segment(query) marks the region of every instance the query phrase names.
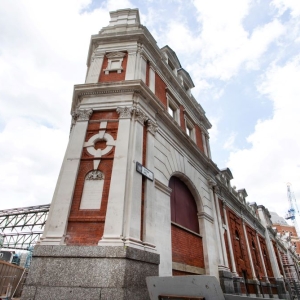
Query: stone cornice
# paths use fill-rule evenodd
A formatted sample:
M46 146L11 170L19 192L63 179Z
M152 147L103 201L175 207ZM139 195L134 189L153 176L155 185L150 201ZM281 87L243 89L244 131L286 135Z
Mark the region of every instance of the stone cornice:
M152 105L156 111L166 110L164 106L145 84L142 80L128 80L126 81L105 83L91 84L82 84L74 86L73 97L72 103L71 112L75 111L80 102L83 97L94 96L106 94L132 94L137 93L142 95L145 99L149 99Z
M224 184L218 180L217 182L220 192L219 194L224 201L226 202L226 206L230 209L238 216L241 218L243 217L245 218L245 222L251 227L258 230L260 234L264 233L266 229L259 219L249 211L246 206L247 204L246 202L244 203L239 200L234 194L232 194Z
M198 214L198 219L204 219L212 223L214 222L214 218L205 212L203 211L199 213Z
M159 189L161 191L167 195L170 196L172 191L172 189L167 186L160 181L156 179L155 180L155 188Z
M108 83L88 84L75 85L74 89L72 107L72 113L79 106L82 98L85 97L91 97L99 95L116 94L140 94L143 98L148 100L148 102L154 109L157 113L157 121L161 120L168 128L178 138L181 145L180 148L184 145L188 144L189 152L193 155L191 160L197 162L197 164L201 163L204 168L211 171L213 175L217 175L220 171L215 163L204 154L193 141L189 138L178 124L168 113L165 107L160 100L156 97L145 83L141 80L126 80L128 81L112 82ZM169 137L164 135L165 139L169 139Z
M122 51L126 51L128 46L128 42L135 42L138 48L138 44L143 44L146 56L149 61L155 62L155 67L156 71L166 83L168 87L172 90L177 99L180 98L180 104L186 103L188 104L187 108L188 114L192 116L195 123L200 123L196 121L198 119L203 123L206 129L211 128L211 124L205 115L205 112L201 106L192 95L188 95L184 88L181 84L178 77L171 71L167 64L162 58L162 53L153 37L146 27L140 25L138 29L119 32L110 34L101 33L92 36L90 46L88 57L87 65L90 66L90 60L94 51L99 45L116 43L117 40L120 46L124 41L124 46Z

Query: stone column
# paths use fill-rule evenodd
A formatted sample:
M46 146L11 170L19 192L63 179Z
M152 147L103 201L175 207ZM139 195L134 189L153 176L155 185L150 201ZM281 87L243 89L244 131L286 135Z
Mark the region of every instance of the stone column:
M207 154L210 159L211 159L211 154L209 141L209 137L210 136L206 135L206 140L207 150Z
M128 165L128 171L126 193L125 199L126 199L124 227L125 227L125 244L129 246L130 245L136 247L142 247L141 236L141 215L142 193L142 175L136 171L136 162L142 163L143 147L143 130L144 124L147 119L146 114L139 108L134 108L134 115L133 128L132 132L133 134L133 138L131 142L131 151L130 158Z
M125 80L134 80L135 78L135 74L137 59L137 51L135 50L131 50L133 51L128 52L128 56L127 65L126 69Z
M262 252L260 243L259 238L257 232L256 233L256 237L258 245L260 256L261 259L264 272L264 275L266 279L266 282L269 282L268 277L267 271L266 268L264 259L263 254Z
M266 228L265 233L265 238L266 244L270 258L270 260L273 272L275 278L281 278L282 276L278 265L276 256L274 248L271 240L267 222L266 223L266 218L264 214L264 209L261 207L259 207L258 210L259 216L263 224Z
M155 93L155 69L153 65L151 64L150 63L149 76L149 87L152 92Z
M143 82L146 83L146 77L147 63L147 59L143 53L141 53L140 58L140 80L141 78Z
M227 253L227 251L224 238L224 233L223 224L220 212L219 202L217 193L219 193L219 189L217 185L214 188L214 196L217 221L218 221L217 228L218 231L220 236L222 256L223 260L223 264L218 266L219 272L219 279L221 287L224 293L233 294L234 290L233 275L229 268Z
M144 245L151 250L154 250L155 246L155 227L154 212L155 208L154 206L155 192L155 188L154 181L147 179L145 183L145 191L144 208L144 212L143 241ZM151 120L147 120L147 134L146 157L146 167L153 172L154 168L154 150L155 134L157 130L157 123Z
M223 208L225 221L227 230L226 231L229 248L231 264L232 266L232 270L231 270L234 276L238 277L238 272L237 274L236 266L233 249L232 244L231 234L228 221L226 209L226 203L224 199L223 201Z
M85 83L98 83L100 74L102 67L104 57L104 53L99 53L95 52L91 59L91 61L90 65L88 69L87 75Z
M89 119L92 113L91 108L86 110L77 110L73 115L73 124L68 145L59 176L53 197L48 217L43 235L40 240L40 245L60 245L64 244L65 235L68 223L68 219L73 197L79 167Z
M218 253L218 266L224 266L224 260L222 248L220 233L219 228L219 220L217 217L216 207L215 202L215 195L213 189L216 185L216 183L213 179L209 178L208 181L210 192L210 198L212 205L213 214L214 220L214 224L215 234L212 234L215 236L216 240L217 247Z
M201 126L202 140L204 151L204 153L207 157L208 155L206 143L206 139L205 135L204 130Z
M252 274L253 280L256 280L257 282L257 278L256 276L254 267L253 260L250 248L247 234L246 230L245 221L245 220L242 216L242 224L245 238L247 251L250 263L251 270Z
M205 212L201 212L197 214L199 215L198 216L200 228L200 232L204 234L202 235L203 241L203 249L204 255L205 269L206 275L210 275L219 278L218 269L218 249L217 242L215 236L216 232L215 230L214 221L213 217L209 215Z
M224 264L228 269L229 267L227 253L227 251L224 238L224 232L220 210L218 196L217 194L219 190L217 186L216 186L214 190L215 190L215 194L214 192L215 198L215 202L216 214L218 222L218 227L221 243L222 252Z
M153 204L155 212L153 216L154 220L155 236L155 243L157 251L160 255L159 276L172 276L172 254L171 231L171 216L170 201L170 197L172 190L167 186L161 182L155 179L155 191L154 204Z
M116 111L120 114L119 118L118 133L116 142L114 159L112 171L110 188L108 200L103 238L99 241L99 245L105 245L116 246L125 244L123 240L124 236L123 230L124 222L125 196L127 180L127 169L129 162L129 149L131 126L131 122L133 107L118 107Z

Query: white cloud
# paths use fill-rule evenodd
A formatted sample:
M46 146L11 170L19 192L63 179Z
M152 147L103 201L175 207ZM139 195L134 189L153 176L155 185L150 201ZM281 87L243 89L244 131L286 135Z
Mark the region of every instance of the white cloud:
M86 70L86 60L90 37L109 23L109 10L119 9L132 6L130 2L126 0L115 1L111 0L102 2L101 7L89 12L85 10L91 4L91 0L53 1L47 2L35 0L23 0L17 4L7 1L0 1L0 26L1 30L0 39L0 106L0 192L1 196L0 209L50 203L68 139L70 124L70 110L72 97L73 85L84 82Z
M291 16L294 17L294 18L299 16L300 14L300 2L297 0L274 0L270 3L275 7L276 7L281 15L287 10L289 9L291 13Z
M276 211L283 216L288 207L288 203L286 193L286 182L294 183L294 189L295 195L300 195L300 186L299 184L300 172L299 166L300 162L300 137L299 133L300 123L299 113L300 109L300 104L299 100L300 90L299 80L300 76L300 57L298 56L288 62L283 66L273 65L264 75L258 89L261 94L268 97L272 101L274 108L274 114L272 118L257 123L253 134L248 137L248 141L251 145L250 149L235 151L230 154L228 165L231 169L235 178L235 184L240 188L245 187L248 191L250 202L254 201L267 207L271 210Z
M236 149L234 145L236 137L237 134L234 132L232 132L227 139L223 146L224 149L229 150L234 150Z
M60 130L51 129L25 118L16 117L9 121L0 135L0 163L1 167L0 176L1 204L1 208L5 208L18 207L41 204L50 203L58 175L58 172L61 164L68 139L68 135Z

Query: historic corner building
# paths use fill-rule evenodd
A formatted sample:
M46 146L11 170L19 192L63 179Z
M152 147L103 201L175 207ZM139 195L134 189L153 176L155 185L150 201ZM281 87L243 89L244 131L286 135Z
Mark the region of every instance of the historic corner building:
M220 170L211 159L208 130L212 127L203 109L191 93L194 84L189 74L181 65L174 51L168 45L160 49L148 29L141 24L138 9L125 9L112 12L109 25L91 37L87 62L87 76L84 84L75 85L71 109L72 121L69 142L56 186L44 234L34 252L32 265L23 294L23 299L95 299L148 299L145 277L158 275L163 276L201 274L217 276L225 293L234 293L234 286L246 282L240 292L260 296L262 278L270 294L275 293L280 298L285 298L286 292L283 284L284 270L281 258L281 249L272 230L268 211L262 206L248 205L245 200L247 194L244 189L237 190L230 185L232 175L229 169Z

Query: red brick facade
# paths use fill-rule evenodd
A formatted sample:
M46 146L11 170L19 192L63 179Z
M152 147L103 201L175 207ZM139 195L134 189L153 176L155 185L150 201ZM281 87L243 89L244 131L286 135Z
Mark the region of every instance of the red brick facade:
M102 67L99 78L99 82L103 82L120 81L125 80L126 69L127 65L128 54L126 52L126 54L123 59L122 63L122 67L123 69L120 74L116 71L110 71L109 74L105 74L104 70L107 68L108 64L108 59L105 55L103 62Z
M110 184L114 153L114 146L109 153L102 157L98 168L104 175L104 184L100 210L86 210L88 209L81 210L80 207L85 178L88 173L93 170L93 158L84 147L83 151L75 188L71 209L69 217L66 238L66 244L71 245L96 245L103 235L104 225ZM107 132L116 140L118 128L118 114L114 111L108 111L104 112L94 112L90 120L88 127L85 141L87 141L90 137L99 132L100 120L112 120L107 123L106 133ZM105 142L97 142L95 147L103 148Z
M252 278L252 274L249 260L247 250L246 242L243 228L241 219L229 209L227 209L227 216L229 224L228 225L231 235L231 240L233 248L234 255L236 267L237 271L239 275L246 271L247 276L248 278Z
M166 84L156 72L155 74L155 94L158 98L163 104L167 109L167 105L166 88Z
M202 137L202 133L200 127L197 125L195 125L195 129L196 141L197 145L202 152L204 152L204 149Z
M203 250L202 237L173 224L171 225L172 239L172 261L175 262L197 267L204 268L204 261Z

